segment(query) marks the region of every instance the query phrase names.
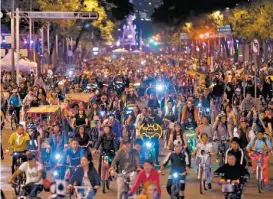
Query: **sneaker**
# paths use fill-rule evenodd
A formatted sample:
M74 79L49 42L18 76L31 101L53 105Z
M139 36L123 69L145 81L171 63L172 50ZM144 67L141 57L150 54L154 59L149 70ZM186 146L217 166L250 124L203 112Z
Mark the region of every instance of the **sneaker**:
M208 189L212 189L212 187L211 183L208 183Z

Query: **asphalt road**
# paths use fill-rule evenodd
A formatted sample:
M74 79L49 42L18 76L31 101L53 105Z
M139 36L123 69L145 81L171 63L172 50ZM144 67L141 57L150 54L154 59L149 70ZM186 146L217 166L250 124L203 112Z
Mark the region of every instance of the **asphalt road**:
M191 171L190 175L187 176L185 198L194 199L200 199L198 198L207 199L221 199L225 197L221 192L221 187L217 183L217 179L213 179L212 184L212 190L207 191L202 195L200 195L199 190L199 182L196 178L196 172L194 168ZM251 176L248 183L245 188L243 198L246 199L273 199L273 167L272 163L270 165L270 187L261 194L257 192L255 176ZM5 154L5 159L1 163L0 180L1 184L1 188L4 192L5 196L9 199L16 198L12 187L7 182L11 175L11 157L7 154ZM110 186L111 189L105 194L102 194L100 190L94 198L101 199L115 199L117 198L116 194L117 190L116 183L112 182ZM163 175L160 180L162 188L162 199L167 199L169 197L166 191L166 186L168 175ZM7 148L9 135L11 134L11 130L6 127L3 132L2 142L4 150ZM44 199L49 198L50 194L46 192L42 192L39 196ZM98 156L94 157L95 161L95 165L98 166ZM213 172L217 166L215 162L213 164ZM164 157L161 157L161 161L162 161ZM273 162L272 157L270 161Z

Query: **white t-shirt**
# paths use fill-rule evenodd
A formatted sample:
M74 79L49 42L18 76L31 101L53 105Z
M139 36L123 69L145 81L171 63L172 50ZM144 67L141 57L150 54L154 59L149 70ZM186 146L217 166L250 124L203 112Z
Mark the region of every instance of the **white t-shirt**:
M203 143L199 142L197 145L198 150L197 155L197 156L201 156L201 151L204 150L205 152L205 154L208 154L206 153L211 152L213 145L212 147L212 143L208 143L204 145Z
M41 181L35 182L38 180L39 178L39 172L43 170L42 164L41 164L38 162L36 162L36 166L32 168L31 169L28 162L25 162L20 165L19 170L24 171L26 175L26 184L30 184L29 183L37 182L34 184L43 184L42 181L42 179L39 180Z
M87 172L84 172L83 182L82 180L83 187L84 186L89 187L93 187L92 186L89 180Z

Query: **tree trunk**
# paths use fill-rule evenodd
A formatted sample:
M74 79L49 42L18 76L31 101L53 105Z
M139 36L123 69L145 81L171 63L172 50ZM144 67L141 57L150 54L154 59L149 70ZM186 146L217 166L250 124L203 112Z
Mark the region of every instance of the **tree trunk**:
M74 55L76 51L80 40L84 32L84 31L83 27L79 33L78 37L76 38L76 42L73 49L73 53Z

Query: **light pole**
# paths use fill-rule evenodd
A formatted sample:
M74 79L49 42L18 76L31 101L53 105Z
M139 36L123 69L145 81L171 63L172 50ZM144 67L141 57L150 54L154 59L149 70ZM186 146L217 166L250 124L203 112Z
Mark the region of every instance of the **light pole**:
M11 40L12 38L11 45L11 57L12 73L12 78L14 82L16 80L15 75L15 68L14 57L15 45L15 41L14 26L14 0L12 2L11 20L11 38L12 36Z

